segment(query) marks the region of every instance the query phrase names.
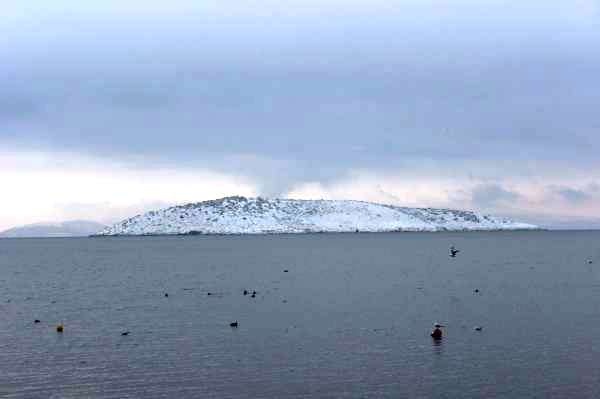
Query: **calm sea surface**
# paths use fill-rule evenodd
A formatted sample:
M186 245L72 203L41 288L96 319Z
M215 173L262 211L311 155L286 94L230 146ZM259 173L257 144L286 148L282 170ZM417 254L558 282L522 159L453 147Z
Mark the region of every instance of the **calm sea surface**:
M154 398L185 398L415 397L600 398L600 232L504 232L500 233L431 233L282 235L278 236L105 238L62 239L0 239L0 398ZM435 345L428 334L436 321L446 325L444 341ZM448 257L448 247L453 244L462 250L456 258ZM65 333L55 333L55 326L63 321ZM256 299L242 294L244 289L257 292ZM237 319L237 330L228 325Z

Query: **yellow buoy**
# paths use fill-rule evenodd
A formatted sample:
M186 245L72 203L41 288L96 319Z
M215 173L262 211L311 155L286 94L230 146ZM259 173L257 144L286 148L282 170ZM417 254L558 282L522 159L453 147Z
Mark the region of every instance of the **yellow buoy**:
M58 333L62 333L64 329L64 325L63 324L59 324L58 326L57 324L56 330Z

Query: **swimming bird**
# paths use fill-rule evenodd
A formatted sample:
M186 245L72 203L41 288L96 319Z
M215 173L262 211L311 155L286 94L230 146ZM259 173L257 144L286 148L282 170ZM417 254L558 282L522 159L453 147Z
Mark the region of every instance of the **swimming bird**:
M56 326L56 332L61 333L64 331L64 326L62 323Z
M475 293L479 293L480 292L479 289L475 289L474 291Z
M235 328L239 327L238 326L238 321L236 321L231 323L230 322L230 327Z
M452 257L456 257L456 255L461 251L457 249L453 246L451 246L450 249L450 256Z
M164 297L169 297L169 295L170 294L166 293L165 292Z
M124 331L126 332L122 332L121 335L122 336L127 336L131 333L128 331Z
M475 329L473 330L478 331L482 331L482 327L478 326L477 326L473 328Z
M288 273L288 270L286 269L282 271L285 273Z
M40 320L39 319L35 319L34 322L34 323L38 324L36 323L40 323Z
M442 335L443 335L441 328L444 327L444 326L437 323L434 324L434 330L430 333L431 337L435 340L439 340L442 339Z
M243 293L244 296L248 295L248 291L246 290L244 290Z

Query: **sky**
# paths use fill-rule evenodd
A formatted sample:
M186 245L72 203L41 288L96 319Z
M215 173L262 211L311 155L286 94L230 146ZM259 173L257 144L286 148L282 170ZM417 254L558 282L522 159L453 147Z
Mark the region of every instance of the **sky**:
M0 230L27 223L81 219L111 223L147 210L232 195L300 198L357 199L398 205L471 209L555 228L600 228L600 14L600 0L490 0L485 2L470 0L316 0L206 1L22 0L4 3L0 12Z

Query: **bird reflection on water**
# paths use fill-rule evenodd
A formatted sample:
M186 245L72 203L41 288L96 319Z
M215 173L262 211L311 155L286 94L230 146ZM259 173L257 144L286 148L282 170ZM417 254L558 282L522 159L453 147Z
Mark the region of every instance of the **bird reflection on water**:
M443 340L439 339L434 339L430 341L432 341L432 345L433 353L437 355L439 355L443 354Z

